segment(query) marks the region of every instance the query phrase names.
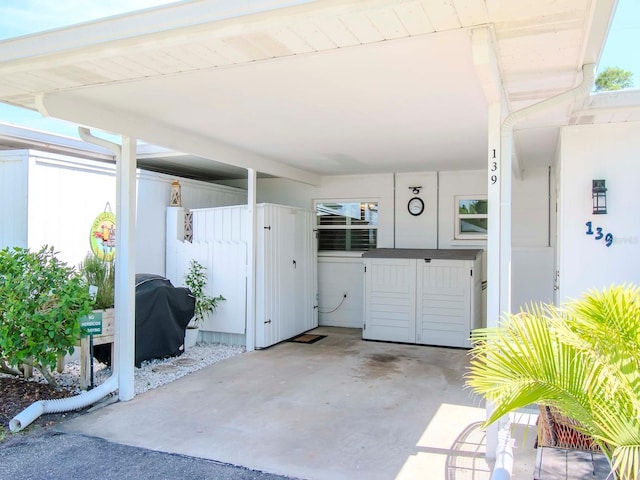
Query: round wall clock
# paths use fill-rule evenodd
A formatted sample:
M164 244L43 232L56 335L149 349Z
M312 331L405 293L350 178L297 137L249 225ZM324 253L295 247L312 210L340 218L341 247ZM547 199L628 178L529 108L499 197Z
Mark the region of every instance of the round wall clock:
M422 214L424 210L424 203L422 199L418 197L414 197L409 200L408 205L408 210L410 214L414 216L418 216Z

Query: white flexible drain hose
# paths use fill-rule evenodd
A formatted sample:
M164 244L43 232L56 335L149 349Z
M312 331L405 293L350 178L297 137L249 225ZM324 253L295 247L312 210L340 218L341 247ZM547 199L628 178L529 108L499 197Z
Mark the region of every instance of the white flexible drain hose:
M37 401L18 414L10 421L9 425L10 431L17 432L23 429L29 425L40 416L47 413L59 413L81 409L98 401L118 389L117 377L113 374L106 382L91 390L70 398Z

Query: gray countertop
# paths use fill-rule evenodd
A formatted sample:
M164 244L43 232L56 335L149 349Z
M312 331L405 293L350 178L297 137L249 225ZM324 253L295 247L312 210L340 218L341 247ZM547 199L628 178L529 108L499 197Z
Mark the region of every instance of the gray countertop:
M474 260L484 251L481 249L418 249L381 248L368 251L362 254L362 258L386 258L427 259L436 260L434 259L453 260Z

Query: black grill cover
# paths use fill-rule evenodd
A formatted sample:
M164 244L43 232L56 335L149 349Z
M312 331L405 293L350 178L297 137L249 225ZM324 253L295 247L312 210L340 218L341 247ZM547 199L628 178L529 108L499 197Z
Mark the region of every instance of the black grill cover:
M174 287L169 280L161 276L152 274L136 274L135 297L135 364L138 368L143 361L155 358L162 358L181 355L186 326L193 317L195 308L195 299L188 288ZM103 363L111 365L111 348L109 344L94 346L94 357Z
M144 360L181 355L183 346L186 326L193 317L195 306L195 299L187 288L175 288L169 280L161 276L150 274L136 274L135 314L136 318L135 353L135 364L138 368Z

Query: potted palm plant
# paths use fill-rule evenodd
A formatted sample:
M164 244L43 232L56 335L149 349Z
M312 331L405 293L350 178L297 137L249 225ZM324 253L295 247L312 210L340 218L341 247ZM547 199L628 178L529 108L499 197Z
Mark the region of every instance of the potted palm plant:
M185 349L194 346L197 340L199 329L202 325L206 317L215 310L219 302L226 299L221 295L214 297L209 296L205 292L207 281L207 277L206 268L197 261L192 259L190 263L188 272L184 276L185 283L195 298L195 309L193 318L187 327L185 334Z
M633 286L613 286L602 291L590 291L580 299L569 302L562 307L539 305L524 313L505 316L501 326L474 332L475 344L471 352L472 358L467 384L497 407L486 423L493 423L504 415L534 403L548 407L571 419L577 432L592 439L607 457L617 478L621 480L638 479L640 468L640 288Z

